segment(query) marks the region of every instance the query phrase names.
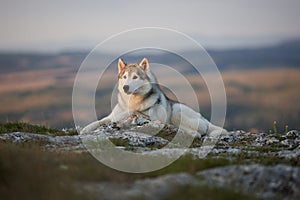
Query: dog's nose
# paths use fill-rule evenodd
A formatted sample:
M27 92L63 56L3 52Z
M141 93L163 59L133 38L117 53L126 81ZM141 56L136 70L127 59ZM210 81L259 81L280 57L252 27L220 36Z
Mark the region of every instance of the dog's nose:
M129 89L129 86L128 85L124 85L123 88L124 92L126 92L127 93Z

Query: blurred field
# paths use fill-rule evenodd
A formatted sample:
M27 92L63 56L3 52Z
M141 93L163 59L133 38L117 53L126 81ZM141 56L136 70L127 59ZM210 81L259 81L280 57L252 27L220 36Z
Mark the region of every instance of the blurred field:
M29 142L25 144L15 144L1 143L0 148L1 155L0 160L0 191L2 199L75 199L103 199L103 195L97 187L101 187L101 184L113 184L123 186L130 185L135 181L142 180L146 178L153 178L168 174L184 172L194 175L199 171L220 166L225 166L231 164L229 160L222 158L214 158L200 159L196 160L189 156L182 157L171 165L163 169L153 172L141 174L132 174L118 171L110 168L100 163L88 153L76 153L72 152L68 153L48 152L43 151L38 144L31 144ZM243 194L232 189L214 188L200 185L194 188L186 187L180 187L182 193L191 198L200 198L204 196L211 200L220 199L257 199L249 194ZM182 199L180 193L172 194L166 199Z
M300 84L300 69L288 69L280 68L278 69L266 69L223 71L222 76L225 86L227 98L227 115L225 125L225 127L229 130L241 129L255 131L263 130L267 131L272 128L273 121L277 121L280 125L279 129L283 131L285 125L289 125L290 128L296 129L300 128L299 120L300 116L300 106L298 102L300 102L299 86ZM201 113L208 118L210 115L210 96L205 86L205 82L201 80L202 88L194 88L197 92ZM192 84L199 84L199 76L189 76L188 78ZM215 75L210 75L213 80Z
M299 103L300 101L299 89L300 81L300 70L292 69L269 69L267 70L253 70L229 72L224 73L223 76L226 86L226 90L228 99L228 110L227 114L228 118L227 123L229 127L236 128L244 128L248 129L252 128L263 129L265 130L271 127L275 119L280 125L279 129L284 130L284 125L287 124L292 128L299 129L300 107Z
M227 96L227 115L225 127L230 130L234 129L255 130L266 130L271 129L274 120L278 121L279 127L282 131L287 123L291 129L300 129L300 124L298 123L300 116L300 96L299 92L300 78L300 69L291 69L279 68L277 69L266 69L223 71L222 74L225 84ZM66 67L46 69L36 69L2 73L0 75L0 122L13 121L23 121L60 128L67 127L73 127L72 108L72 90L74 79L76 74L74 68ZM110 112L110 103L111 91L114 86L116 79L115 73L107 72L104 76L102 83L99 84L99 89L96 95L96 108L100 117ZM210 117L210 97L205 84L200 76L196 76L190 73L185 76L189 80L196 91L200 107L201 113L206 117ZM173 84L177 84L173 77L162 74L158 77L165 77L163 81L166 85ZM185 95L184 90L180 90L183 96ZM86 77L88 84L89 78L88 73ZM210 76L213 80L214 75Z

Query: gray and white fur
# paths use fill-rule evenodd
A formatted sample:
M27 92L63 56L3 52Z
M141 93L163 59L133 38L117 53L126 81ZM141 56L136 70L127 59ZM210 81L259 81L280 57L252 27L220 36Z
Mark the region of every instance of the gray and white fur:
M117 122L127 118L132 114L137 112L149 117L152 120L158 120L163 123L172 124L178 127L187 133L195 135L214 134L218 135L222 132L227 132L223 128L213 125L199 113L184 104L171 100L165 95L159 86L155 76L149 69L149 61L145 58L138 64L125 64L122 59L119 59L118 64L118 103L114 108L110 115L100 120L87 125L81 132L89 132L99 127L100 125L112 122Z

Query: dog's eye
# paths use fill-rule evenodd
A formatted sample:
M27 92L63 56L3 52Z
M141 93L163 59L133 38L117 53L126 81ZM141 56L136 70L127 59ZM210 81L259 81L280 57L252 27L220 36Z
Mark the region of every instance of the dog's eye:
M133 76L133 79L137 79L138 78L135 74L135 76Z
M125 79L128 77L124 76L122 77Z

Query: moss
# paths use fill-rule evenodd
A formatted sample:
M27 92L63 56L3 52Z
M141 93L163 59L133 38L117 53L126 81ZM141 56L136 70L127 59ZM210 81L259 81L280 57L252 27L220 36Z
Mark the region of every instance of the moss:
M271 137L273 137L279 140L280 141L282 141L286 139L287 138L283 137L283 135L278 133L276 133L268 135L269 139Z
M110 138L109 140L116 146L120 146L127 147L132 146L132 144L131 146L128 139L116 138Z
M285 128L280 130L282 131L279 131L278 127L278 123L279 122L275 121L273 123L273 129L270 129L269 132L271 134L276 133L274 134L279 133L285 134L289 132L289 125L287 124L283 127Z
M204 139L204 137L200 139L201 138L196 137L193 141L193 142L190 147L192 148L201 147Z
M99 194L92 190L88 192L83 190L78 192L78 184L110 182L115 183L130 183L136 180L173 173L182 172L193 174L201 170L207 169L219 166L229 165L231 163L228 159L219 158L193 159L193 156L184 156L165 168L154 172L142 174L131 174L117 171L102 164L95 159L88 153L63 153L47 152L43 151L35 145L23 147L17 146L14 144L0 144L0 150L1 154L0 161L0 184L4 187L0 187L0 191L2 199L96 199ZM176 189L177 192L169 195L166 199L181 199L182 195L186 195L184 199L195 198L209 197L209 199L247 199L246 196L236 193L229 189L217 189L200 186L193 188L185 187Z
M257 164L268 165L285 164L293 166L300 166L300 162L296 159L284 159L277 156L273 154L268 154L267 152L263 154L253 154L245 152L241 152L241 153L234 155L231 160L232 164L240 164L238 165L245 164Z
M75 183L86 182L109 182L124 183L131 182L138 179L144 178L155 177L171 173L184 172L193 174L198 171L218 166L224 166L230 164L229 160L211 158L196 160L189 156L184 156L165 168L154 172L142 174L131 174L117 171L106 166L99 162L88 153L64 153L46 152L42 150L34 144L23 146L12 144L0 144L0 150L1 154L0 161L0 185L6 184L15 190L5 190L5 187L0 188L1 195L15 197L19 199L23 196L28 197L32 196L38 198L48 193L50 199L57 199L52 195L66 196L76 194L76 188L73 187ZM51 189L56 188L54 193ZM86 196L93 196L92 193ZM34 172L35 176L31 176ZM62 183L59 185L56 183Z
M25 132L41 134L63 135L77 135L77 131L66 131L66 132L61 130L55 129L40 125L33 125L28 123L22 122L10 122L6 123L0 123L0 135L1 133L18 132Z
M71 163L66 162L67 158L65 156L41 151L38 147L33 145L24 147L17 146L13 144L0 144L0 150L1 154L0 159L0 193L2 199L76 199L96 199L93 193L87 194L78 193L78 188L76 187L75 176L72 171L72 166L68 165ZM66 166L65 170L60 166Z
M181 187L175 190L176 192L172 193L165 198L167 200L187 199L185 200L194 199L200 199L219 200L219 199L226 200L241 200L239 199L247 200L258 199L251 195L236 192L232 189L228 189L214 188L206 186L199 186L195 187L188 186L184 187Z
M175 130L170 127L166 126L158 132L155 136L160 137L164 139L170 141L168 142L172 141L172 140L175 136L177 133L178 132L174 131Z
M209 169L215 167L221 166L225 166L231 164L231 163L228 159L224 158L217 158L207 157L204 159L200 159L196 158L196 160L193 156L189 155L187 155L181 157L170 165L160 170L147 174L147 176L156 176L171 173L187 172L188 173L193 174L201 170Z
M95 159L88 153L59 153L42 151L37 143L29 143L20 145L4 143L0 145L1 158L0 156L0 185L5 186L0 188L0 193L4 199L11 198L19 199L26 198L31 198L40 199L46 195L48 199L56 199L62 197L66 199L94 199L94 192L84 193L84 197L77 194L78 188L74 187L74 183L99 182L106 182L127 183L144 178L155 177L172 173L176 173L185 172L190 174L194 174L199 171L216 167L225 166L235 164L251 164L256 163L265 165L286 164L294 166L300 166L300 162L297 158L286 160L272 155L275 154L267 154L267 148L263 147L260 152L264 152L264 154L252 154L244 152L230 156L223 157L219 155L218 158L212 156L208 156L204 159L195 158L189 155L183 156L170 165L160 170L154 172L142 174L130 174L114 170L102 164ZM206 197L206 199L247 199L248 195L239 194L230 189L223 189L209 188L200 186L194 188L186 187L182 188L178 188L177 192L167 197L167 199L180 199L184 193L184 199ZM112 139L112 142L124 146L129 145L128 141ZM7 189L9 187L15 190ZM34 172L35 176L31 176Z
M273 123L273 129L274 133L278 133L277 124L277 122L275 120Z
M134 145L130 144L129 140L128 139L118 138L110 138L109 140L116 146L120 146L125 147L125 149L129 150L134 151L135 147ZM150 143L152 144L148 144L145 146L151 149L158 149L162 148L168 144L164 145L160 143Z
M160 137L164 139L169 141L169 142L173 140L173 139L177 133L174 128L166 126L161 130L160 130L158 134L155 135L158 137ZM197 137L195 137L195 138L190 146L192 148L196 147L200 147L202 145L204 138L203 136L201 139ZM159 145L158 148L161 148L165 146L166 145Z
M287 124L285 127L285 133L288 133L289 130L289 126Z

